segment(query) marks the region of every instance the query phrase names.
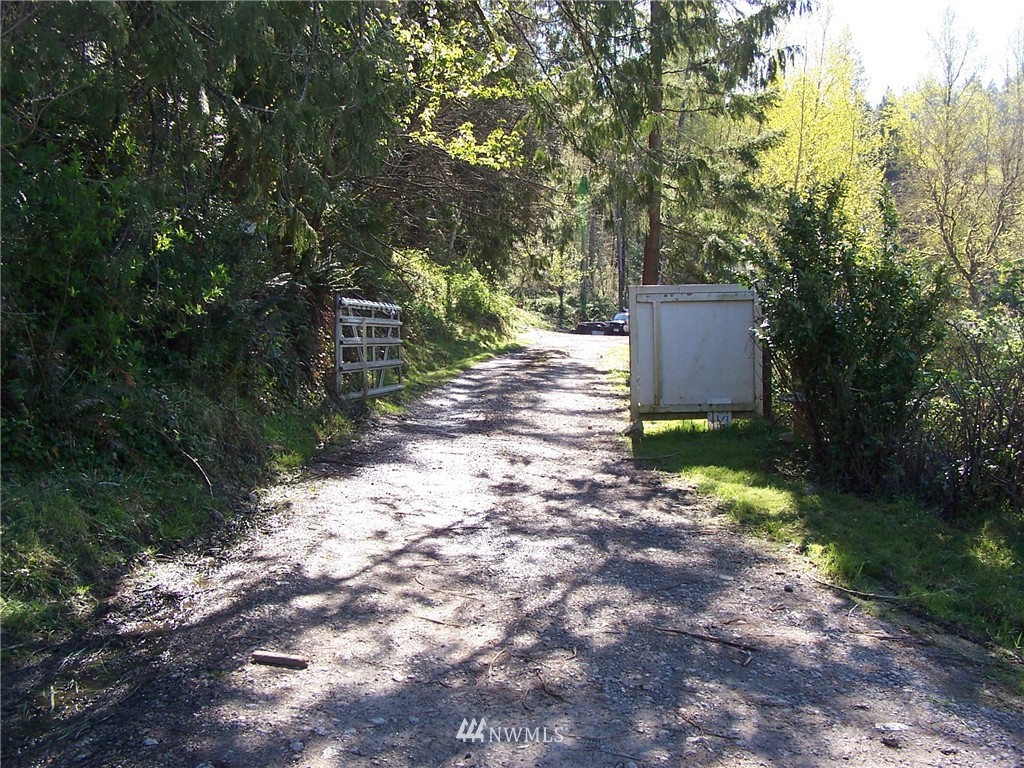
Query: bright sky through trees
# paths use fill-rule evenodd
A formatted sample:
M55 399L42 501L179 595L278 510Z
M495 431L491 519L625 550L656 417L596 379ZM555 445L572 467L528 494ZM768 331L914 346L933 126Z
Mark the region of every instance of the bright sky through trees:
M796 20L788 36L788 41L804 46L810 52L820 50L823 24L827 24L828 38L836 39L845 29L849 30L853 45L862 57L867 95L871 104L877 104L890 86L896 94L914 85L931 67L933 48L931 40L940 30L944 10L948 7L955 12L958 29L964 37L972 29L977 39L976 57L984 60L983 81L987 84L990 79L1002 84L1010 50L1010 41L1024 26L1024 8L1011 0L824 0L810 17Z

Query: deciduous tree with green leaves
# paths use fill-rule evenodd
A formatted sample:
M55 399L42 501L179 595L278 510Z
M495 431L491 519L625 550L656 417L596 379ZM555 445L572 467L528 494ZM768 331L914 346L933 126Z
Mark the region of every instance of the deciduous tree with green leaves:
M899 175L897 198L914 246L929 265L946 267L970 303L976 306L1000 284L1000 275L1008 273L1020 262L1019 248L1024 226L1024 55L1018 53L1001 88L987 88L978 79L972 39L958 35L951 11L945 16L936 49L938 73L925 79L919 87L892 103L884 117L894 138Z
M789 70L780 84L777 101L768 109L765 128L780 135L780 140L761 155L758 180L770 188L790 195L811 186L822 186L840 178L845 179L847 190L842 199L846 216L877 236L881 225L877 203L883 184L883 146L877 120L864 95L860 63L847 35L825 48L820 61L812 62L812 53L805 52L802 66Z

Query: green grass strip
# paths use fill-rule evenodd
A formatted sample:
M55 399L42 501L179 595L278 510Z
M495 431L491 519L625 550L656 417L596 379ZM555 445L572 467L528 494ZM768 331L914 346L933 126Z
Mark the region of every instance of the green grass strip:
M869 500L819 488L799 478L786 476L773 468L785 462L786 447L779 443L778 433L765 423L739 423L728 429L709 431L703 421L650 423L646 435L635 443L636 456L649 458L661 469L674 473L695 486L698 492L718 499L733 517L746 528L772 540L795 544L819 567L825 578L848 588L896 595L906 607L926 614L958 632L1005 649L1020 661L1024 644L1024 523L1019 516L996 513L956 527L912 501Z

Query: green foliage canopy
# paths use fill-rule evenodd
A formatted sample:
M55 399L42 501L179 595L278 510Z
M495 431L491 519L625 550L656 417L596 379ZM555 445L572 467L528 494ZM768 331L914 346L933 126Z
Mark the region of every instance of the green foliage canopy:
M52 462L82 454L126 456L177 429L163 402L174 382L268 402L319 384L321 336L329 327L330 293L341 288L373 298L393 294L403 277L392 256L407 247L424 248L432 259L467 273L501 274L512 260L514 243L530 214L534 188L521 93L515 88L513 51L499 40L489 44L487 30L465 5L431 3L4 3L2 7L3 414L5 456Z

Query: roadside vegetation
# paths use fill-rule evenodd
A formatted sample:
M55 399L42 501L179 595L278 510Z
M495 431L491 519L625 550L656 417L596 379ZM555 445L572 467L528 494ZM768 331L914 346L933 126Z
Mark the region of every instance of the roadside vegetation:
M3 595L0 599L0 614L8 663L37 648L58 641L89 619L119 575L138 557L189 546L245 528L257 508L250 489L302 469L306 462L325 449L342 446L358 437L367 413L342 407L330 399L311 393L265 414L254 404L237 403L230 434L193 432L182 435L181 441L207 439L210 451L163 451L149 456L143 466L125 467L99 457L87 466L61 466L35 472L5 468L3 503ZM408 361L405 391L397 397L370 403L370 411L388 412L475 364L519 345L512 316L507 331L480 331L469 327L460 338L436 338L418 345Z
M63 632L88 615L134 555L178 546L246 523L253 489L281 472L296 470L321 446L353 438L360 418L333 395L332 302L336 294L403 305L409 396L512 340L517 312L503 285L518 254L516 233L532 229L542 168L531 160L544 138L525 122L524 64L510 55L510 42L483 27L470 6L288 3L230 5L12 2L2 8L2 414L2 582L0 618L4 650Z
M635 446L635 454L662 470L678 474L700 493L718 501L724 510L748 531L797 548L819 569L822 580L861 592L890 596L895 600L866 602L904 608L990 647L1002 649L1015 663L1024 690L1024 574L1019 564L1024 558L1024 529L1012 513L980 514L952 525L936 511L910 498L879 500L836 491L809 478L799 457L801 446L779 441L783 430L767 422L738 422L732 428L709 431L703 421L651 423Z

